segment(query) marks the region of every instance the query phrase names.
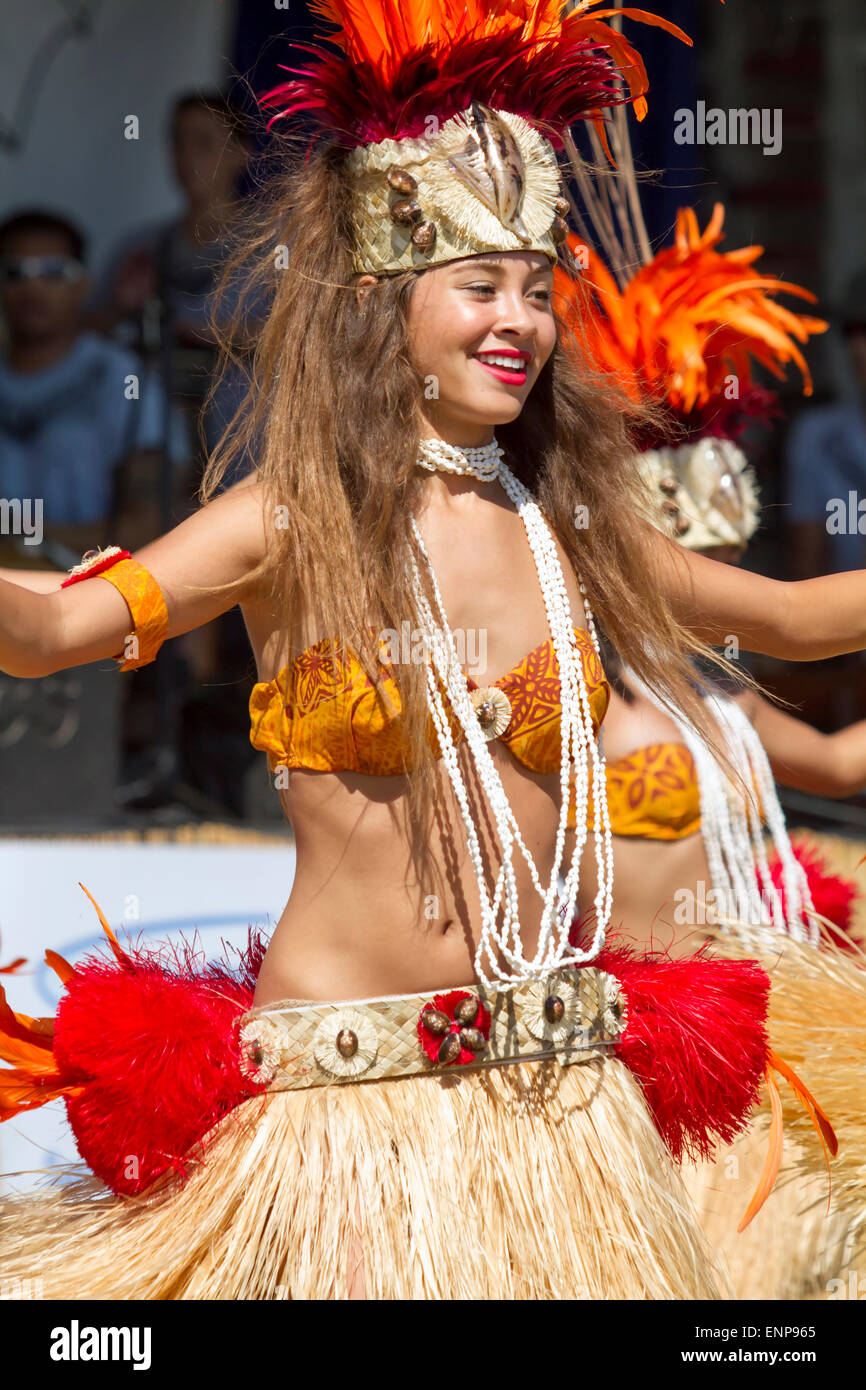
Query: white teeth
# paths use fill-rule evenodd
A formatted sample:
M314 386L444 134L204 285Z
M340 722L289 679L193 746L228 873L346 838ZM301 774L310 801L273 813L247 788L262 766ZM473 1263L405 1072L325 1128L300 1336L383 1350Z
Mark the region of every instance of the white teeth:
M521 359L490 353L477 354L478 358L483 362L490 365L494 365L517 371L525 371L525 362Z

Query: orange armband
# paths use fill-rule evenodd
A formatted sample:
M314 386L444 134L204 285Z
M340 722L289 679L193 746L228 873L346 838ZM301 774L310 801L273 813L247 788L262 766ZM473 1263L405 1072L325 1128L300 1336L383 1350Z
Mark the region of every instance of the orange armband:
M135 669L153 661L165 639L168 617L165 601L159 585L146 568L132 559L129 552L116 547L109 547L104 550L89 551L60 586L65 587L85 579L100 577L114 585L126 602L133 620L133 632L126 640L123 653L114 658L121 663L120 671Z

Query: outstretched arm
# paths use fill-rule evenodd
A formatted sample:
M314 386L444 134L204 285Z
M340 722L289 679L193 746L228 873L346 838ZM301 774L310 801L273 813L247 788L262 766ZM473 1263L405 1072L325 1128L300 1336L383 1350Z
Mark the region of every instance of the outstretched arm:
M866 788L866 720L861 720L833 733L823 733L803 721L779 709L755 692L747 691L737 698L756 730L770 762L775 779L783 785L812 794L830 797L844 797L856 794Z
M739 569L686 550L648 526L648 543L658 581L679 622L711 645L723 646L735 637L741 649L789 660L819 660L866 648L866 571L852 571L796 582L778 581Z
M63 570L45 570L0 568L0 580L5 581L32 591L46 593L58 590L67 576Z
M266 536L260 488L255 480L243 479L172 530L134 554L134 558L149 571L162 590L168 614L166 637L172 637L206 624L239 602L239 593L201 593L200 586L224 584L241 579L263 558ZM119 654L131 629L131 616L123 596L109 583L96 576L63 589L58 586L63 576L53 576L50 588L46 572L38 572L39 589L28 585L28 572L21 572L21 582L0 578L0 670L18 677L36 677Z

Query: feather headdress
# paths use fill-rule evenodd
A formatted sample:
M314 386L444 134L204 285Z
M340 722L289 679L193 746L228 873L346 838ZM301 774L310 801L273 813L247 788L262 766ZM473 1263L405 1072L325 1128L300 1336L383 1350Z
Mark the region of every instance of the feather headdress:
M661 27L689 44L687 36L672 23L640 9L597 9L599 0L578 0L566 10L561 0L358 0L313 0L313 11L336 27L321 43L297 46L310 57L305 66L284 67L290 78L261 97L262 108L274 111L271 122L302 113L352 152L347 163L353 190L352 219L356 235L355 269L362 273L389 274L491 251L531 250L544 252L553 263L568 230L556 153L573 122L585 118L602 125L602 108L631 100L641 118L646 108L647 75L639 52L605 19L621 16Z
M552 128L551 139L558 142L558 130L615 101L632 100L639 120L646 112L647 74L639 52L604 20L619 16L662 27L688 44L692 41L677 26L642 9L595 8L600 0L581 0L566 14L559 0L386 0L313 0L311 10L338 27L327 38L338 52L307 44L296 46L318 60L304 68L282 66L291 78L262 96L261 105L277 110L272 120L304 111L350 146L429 134L431 120L443 121L478 102L518 114L533 123ZM620 90L619 77L626 83L627 93Z
M558 269L557 287L568 310L575 313L589 358L633 400L668 405L673 416L670 433L642 438L644 470L654 492L660 488L662 513L683 544L696 550L721 545L744 546L758 525L758 500L754 474L735 442L750 417L776 413L776 396L752 380L755 362L781 380L792 362L800 371L806 396L813 390L809 369L799 345L828 327L826 321L789 310L774 298L782 292L813 302L816 296L802 287L758 271L754 264L764 249L757 245L721 253L716 248L723 237L724 207L718 202L703 233L692 208L678 211L674 244L659 251L620 287L598 253L572 235L568 244L583 271L577 280Z
M705 408L724 403L726 387L735 386L740 398L753 386L752 365L757 362L781 380L790 362L802 373L804 394L812 394L809 368L798 345L828 327L824 320L793 312L774 299L781 291L815 303L815 295L805 288L759 272L754 265L764 247L752 246L724 252L714 249L723 238L724 207L718 202L703 233L692 208L678 210L674 242L637 270L621 291L599 255L571 237L571 248L584 267L576 293L589 350L601 369L615 374L622 388L634 399L666 400L681 422L705 432ZM574 301L575 289L563 273L558 288Z

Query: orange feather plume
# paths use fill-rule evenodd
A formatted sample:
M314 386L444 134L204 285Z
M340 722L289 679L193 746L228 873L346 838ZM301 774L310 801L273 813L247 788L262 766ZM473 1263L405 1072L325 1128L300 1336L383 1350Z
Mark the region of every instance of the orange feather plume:
M0 1069L0 1122L24 1111L39 1107L54 1098L79 1095L84 1088L80 1085L64 1080L53 1052L54 1018L33 1018L13 1011L7 1001L4 989L0 985L0 1060L9 1065ZM131 959L121 946L98 905L84 885L79 885L93 904L112 950L120 965L132 965ZM65 986L78 970L58 953L48 949L45 953L45 960Z
M5 1120L25 1110L38 1107L66 1091L52 1050L53 1034L53 1018L34 1019L14 1012L8 1004L4 989L0 985L0 1060L11 1065L0 1070L0 1120Z
M354 64L368 63L378 69L384 81L389 81L405 56L430 46L445 53L465 39L511 35L523 44L542 44L565 35L575 41L585 38L606 47L636 100L635 109L640 120L646 112L647 77L642 58L622 34L602 21L617 16L660 27L691 46L692 41L676 24L640 8L606 8L589 15L601 0L582 0L565 16L562 12L562 0L501 0L496 5L487 0L416 0L407 5L404 0L311 0L310 10L333 24L336 31L327 35L329 41L341 48Z
M557 269L557 288L569 309L577 315L590 356L601 371L615 375L621 388L634 400L667 401L680 415L687 415L721 398L731 377L736 377L740 394L752 384L752 363L758 362L779 379L792 361L802 373L804 394L811 394L812 384L808 366L798 344L829 327L824 320L792 312L773 298L782 292L813 302L816 296L802 287L759 272L752 266L764 250L758 245L721 253L715 249L723 237L724 206L718 202L703 233L692 208L678 211L674 244L658 252L649 263L641 267L621 290L599 256L572 236L569 244L585 268L577 283Z
M14 974L27 962L27 957L17 957L5 965L0 965L0 975L5 974Z
M829 1156L838 1154L838 1140L827 1117L802 1080L784 1060L769 1047L765 1074L771 1106L771 1115L768 1150L757 1187L736 1229L741 1233L763 1206L773 1188L780 1168L783 1148L783 1110L778 1086L773 1072L778 1071L789 1083L809 1116L822 1144L829 1177Z

